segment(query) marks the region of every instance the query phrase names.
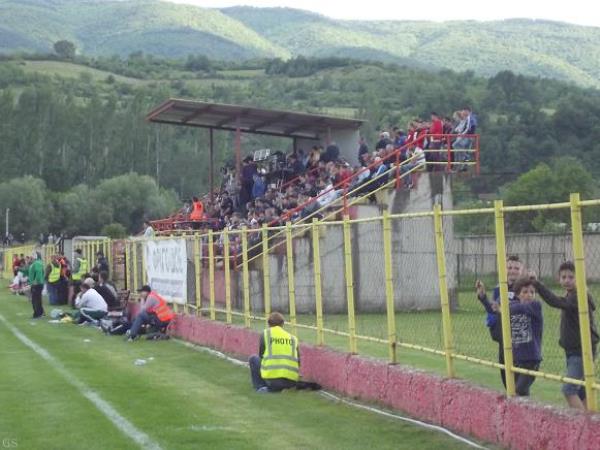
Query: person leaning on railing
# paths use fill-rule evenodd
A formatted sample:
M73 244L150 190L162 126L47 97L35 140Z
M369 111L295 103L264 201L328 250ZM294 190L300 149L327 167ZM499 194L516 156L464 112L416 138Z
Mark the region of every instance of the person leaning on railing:
M542 357L542 345L543 319L541 303L535 299L535 283L528 278L519 278L514 284L515 301L511 301L509 306L513 357L513 363L515 367L534 371L538 371ZM514 372L515 391L518 396L529 396L531 386L535 380L535 376ZM499 303L489 301L485 295L485 288L482 282L478 280L477 287L480 300L489 314L497 315L499 321L501 312Z
M542 299L550 306L561 310L560 332L559 345L565 350L567 377L575 379L583 380L584 376L582 341L580 333L579 312L575 274L575 265L570 261L566 261L559 266L559 283L565 291L564 296L558 296L548 289L537 277L534 273L530 273L530 277L535 281L535 286ZM562 385L562 391L569 406L578 409L585 409L586 392L584 386L568 383ZM600 339L594 319L594 313L596 309L594 300L588 290L587 298L589 311L588 317L591 337L592 356L595 360L597 346Z
M498 364L504 364L504 355L501 320L498 313L487 310L486 325L489 329L492 340L498 343ZM508 294L509 302L513 302L515 298L513 287L516 281L523 275L524 267L519 257L515 255L510 255L507 260L507 272ZM487 299L487 295L485 287L481 281L477 280L476 284L477 296L480 302L485 306ZM498 306L500 303L500 290L498 285L493 289L493 297L492 302ZM500 370L502 383L506 388L505 369Z

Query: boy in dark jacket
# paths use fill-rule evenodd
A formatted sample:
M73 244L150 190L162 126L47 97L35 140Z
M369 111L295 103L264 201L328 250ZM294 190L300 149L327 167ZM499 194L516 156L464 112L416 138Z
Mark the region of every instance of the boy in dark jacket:
M575 267L571 261L566 261L559 266L559 283L565 290L565 297L559 297L552 292L531 274L531 276L535 281L535 286L541 297L550 307L561 309L561 316L559 345L565 350L567 371L567 377L583 380L584 375L577 294L576 290ZM584 386L566 383L562 386L562 391L570 407L581 409L585 409L585 390ZM596 308L593 298L588 292L589 323L591 335L592 355L595 359L597 345L600 339L596 327L593 315Z
M508 298L511 303L515 300L513 287L516 280L522 276L524 269L523 264L518 255L510 255L507 260L507 272ZM502 338L502 330L500 318L497 313L491 313L488 311L486 319L486 326L488 327L492 340L498 343L498 364L504 364L504 354ZM492 302L499 305L500 301L500 290L497 285L493 291L493 295ZM482 293L478 292L478 297L481 302L484 297L487 301L487 295L484 288ZM506 387L505 370L502 368L500 372L503 385Z
M515 299L509 304L514 367L537 371L542 359L542 343L543 321L541 303L535 300L535 282L522 277L513 284ZM518 396L529 396L531 386L535 380L534 376L519 373L515 373L515 390ZM500 322L500 307L498 303L489 301L485 295L485 288L479 280L477 286L479 299L489 314L493 314Z

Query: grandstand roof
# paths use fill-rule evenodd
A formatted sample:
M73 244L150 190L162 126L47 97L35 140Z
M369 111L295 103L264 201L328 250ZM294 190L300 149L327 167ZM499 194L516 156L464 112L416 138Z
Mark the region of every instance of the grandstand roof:
M365 121L358 119L348 119L316 114L258 108L247 106L223 104L171 98L151 111L146 118L149 122L232 131L236 131L239 126L240 132L295 138L316 139L333 130L357 130Z

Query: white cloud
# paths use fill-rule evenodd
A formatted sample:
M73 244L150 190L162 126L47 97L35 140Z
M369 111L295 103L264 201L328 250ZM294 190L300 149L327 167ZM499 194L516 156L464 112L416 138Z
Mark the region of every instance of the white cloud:
M435 21L454 20L496 20L517 17L560 21L593 26L600 26L600 3L580 0L561 1L551 0L544 1L518 0L489 1L475 0L464 0L457 2L450 2L446 0L430 0L422 4L394 2L387 0L351 1L291 0L167 0L176 3L183 3L206 7L224 7L242 5L262 7L290 7L317 12L330 17L345 19L380 20L384 19L397 20L431 20Z

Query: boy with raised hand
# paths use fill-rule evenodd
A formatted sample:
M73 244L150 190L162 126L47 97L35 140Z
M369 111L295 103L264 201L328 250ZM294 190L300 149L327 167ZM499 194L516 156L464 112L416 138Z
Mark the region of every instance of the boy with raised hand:
M500 317L498 313L487 311L486 325L489 329L492 340L498 343L498 364L504 364L504 355L502 335L502 329ZM514 292L513 287L515 282L523 275L524 270L524 266L518 255L512 255L507 258L507 272L508 298L511 303L514 299ZM478 298L485 308L484 300L487 301L487 296L484 285L478 279L476 286ZM498 285L493 290L492 302L499 306L500 302L500 290ZM506 387L505 370L501 368L500 372L503 385ZM482 290L478 289L481 283Z
M513 284L514 300L509 304L512 344L513 358L515 367L536 371L538 370L542 359L542 344L543 320L541 303L535 299L535 282L527 278L521 278ZM534 376L518 373L514 373L516 395L523 396L529 396L531 386L535 380ZM489 301L485 295L485 286L479 281L477 285L478 296L488 313L495 314L500 320L500 307L498 303Z
M566 360L567 377L580 380L584 380L584 371L580 331L578 304L576 288L575 267L572 261L564 261L559 268L559 283L566 293L562 297L555 294L539 281L534 273L530 273L530 278L535 282L535 286L541 297L550 307L561 309L560 334L559 345L565 350ZM580 409L585 409L585 399L586 395L584 386L566 383L561 387L569 407ZM589 324L591 336L592 355L595 360L597 345L600 339L596 327L593 315L596 308L594 301L588 290L587 296L589 312Z

